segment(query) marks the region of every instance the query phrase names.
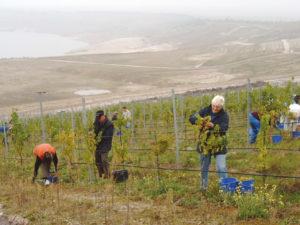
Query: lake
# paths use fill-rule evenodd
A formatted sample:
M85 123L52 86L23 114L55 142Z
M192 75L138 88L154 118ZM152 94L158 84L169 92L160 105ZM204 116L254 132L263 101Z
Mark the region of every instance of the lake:
M74 38L65 37L53 34L41 33L31 32L20 30L14 31L0 31L0 58L9 58L32 57L36 57L59 56L64 55L71 52L87 47L89 45L87 43L73 39Z

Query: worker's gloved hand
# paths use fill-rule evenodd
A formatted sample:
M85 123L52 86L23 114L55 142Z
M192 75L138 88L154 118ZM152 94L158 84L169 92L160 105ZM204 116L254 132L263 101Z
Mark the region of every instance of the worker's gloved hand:
M32 178L32 183L34 183L36 178L34 175Z

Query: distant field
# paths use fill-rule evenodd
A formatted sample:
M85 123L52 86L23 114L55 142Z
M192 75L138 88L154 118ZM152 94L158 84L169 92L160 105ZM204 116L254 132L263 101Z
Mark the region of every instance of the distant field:
M0 60L0 81L1 85L0 96L1 105L0 114L6 114L15 106L21 111L31 111L37 108L37 91L47 91L47 95L43 98L51 105L51 110L80 104L81 99L73 92L84 89L103 89L111 91L111 94L87 98L87 102L96 102L102 103L118 99L131 98L135 96L159 95L163 92L170 92L173 87L177 91L239 84L244 83L247 77L254 81L260 80L264 81L282 79L289 79L293 76L299 80L300 68L299 40L300 36L299 23L295 22L280 23L229 21L215 21L203 20L187 17L160 17L151 14L143 27L141 23L132 23L127 30L120 24L120 33L112 32L110 27L92 31L92 26L86 26L86 31L81 26L77 33L76 28L72 25L67 33L55 29L50 32L62 35L77 37L81 40L90 42L91 49L84 52L95 54L79 55L80 54L59 57L43 58L4 59ZM140 47L141 52L116 54L119 45L121 53L125 49L136 49ZM104 47L109 53L109 46L113 47L110 54L97 54ZM100 19L92 22L91 18L84 22L88 24L100 24ZM144 41L150 46L146 51L143 47ZM129 37L145 37L145 40L131 38ZM42 27L36 26L38 31L43 31ZM105 39L97 38L105 33ZM65 27L73 19L67 20ZM155 51L146 52L152 47ZM126 22L135 20L133 17ZM165 44L173 47L168 49ZM120 40L110 42L108 40ZM118 24L115 20L113 24ZM122 40L122 45L118 42Z

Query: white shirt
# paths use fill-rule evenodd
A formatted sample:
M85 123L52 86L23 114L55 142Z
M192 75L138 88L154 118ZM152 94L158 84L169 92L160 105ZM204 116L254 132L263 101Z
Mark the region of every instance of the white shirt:
M293 114L295 118L296 119L300 117L300 105L296 103L294 103L290 105L289 108L289 112Z
M125 111L123 111L122 115L124 119L129 120L131 119L131 113L128 109Z

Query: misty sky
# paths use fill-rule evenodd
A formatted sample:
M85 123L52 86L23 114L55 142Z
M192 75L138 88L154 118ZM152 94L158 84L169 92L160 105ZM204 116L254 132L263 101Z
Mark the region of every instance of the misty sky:
M267 19L300 19L300 0L0 0L0 8L5 9L21 9L28 10L32 9L37 10L57 10L76 11L80 10L113 11L122 11L126 12L131 11L135 12L176 13L207 17L219 17L242 18Z

